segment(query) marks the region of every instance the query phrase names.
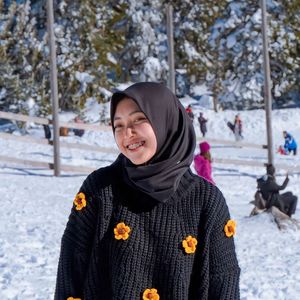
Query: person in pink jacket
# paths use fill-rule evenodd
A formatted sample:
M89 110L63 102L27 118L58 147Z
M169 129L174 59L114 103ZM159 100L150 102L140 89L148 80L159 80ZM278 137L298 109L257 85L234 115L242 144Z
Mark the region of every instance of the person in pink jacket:
M210 146L207 142L203 142L199 144L200 152L200 153L195 156L194 159L194 166L196 171L198 175L204 178L210 182L214 184L216 184L215 183L212 178L212 171L211 162L212 162L210 150Z

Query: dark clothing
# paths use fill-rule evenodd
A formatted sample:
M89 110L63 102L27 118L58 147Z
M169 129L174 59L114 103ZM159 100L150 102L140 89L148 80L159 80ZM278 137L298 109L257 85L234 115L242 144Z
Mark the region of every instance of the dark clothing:
M203 137L205 137L206 131L207 133L207 128L206 124L208 120L203 117L204 116L199 116L198 119L200 126L200 130L201 132Z
M184 110L186 111L188 116L189 116L190 120L193 121L194 119L194 114L190 105Z
M165 203L149 201L148 196L126 185L122 179L120 159L112 165L98 170L89 175L79 191L86 195L87 205L81 210L72 209L63 237L58 270L55 299L64 300L70 297L92 300L135 300L142 299L143 290L155 287L162 300L226 299L239 300L239 275L240 271L235 253L233 239L225 236L224 227L230 217L224 197L218 188L187 170L181 179L176 191ZM114 229L119 222L124 222L131 230L127 240L117 240L114 236ZM186 254L182 246L182 242L189 234L198 240L196 253Z
M74 129L73 131L75 136L77 136L82 137L84 133L84 130L82 129Z
M140 109L147 117L154 131L157 141L157 150L155 155L147 164L138 166L134 165L124 156L120 155L124 170L123 175L126 181L129 185L142 191L158 201L163 202L171 195L175 192L181 178L188 169L193 160L196 140L194 129L184 108L174 94L167 88L161 84L150 82L141 82L133 85L122 92L117 92L113 94L111 101L111 120L113 121L117 105L124 97L128 97L135 101Z
M258 179L258 186L261 192L263 197L266 201L266 208L270 208L271 206L275 206L279 209L284 213L290 216L295 213L297 202L297 197L290 192L279 194L279 190L284 190L288 183L289 179L287 176L282 185L278 185L275 180L275 177L271 175L265 175L264 178Z
M43 124L43 127L46 140L47 139L51 139L51 131L49 125L47 125Z

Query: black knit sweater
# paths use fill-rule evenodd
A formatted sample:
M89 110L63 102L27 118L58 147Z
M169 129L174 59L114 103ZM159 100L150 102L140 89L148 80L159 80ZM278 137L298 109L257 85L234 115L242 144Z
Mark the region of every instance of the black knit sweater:
M239 299L239 269L232 237L227 237L224 232L224 226L230 218L227 206L221 192L213 185L188 171L184 175L175 194L171 196L167 203L155 203L144 195L131 189L121 181L120 166L115 164L94 172L87 177L80 190L86 196L86 206L77 211L74 205L62 239L61 251L58 270L55 299L65 300L69 297L91 300L133 300L143 299L143 294L146 289L156 289L161 300L216 299ZM197 239L196 253L186 253L182 242L188 235ZM114 230L120 222L131 228L127 239L116 239Z

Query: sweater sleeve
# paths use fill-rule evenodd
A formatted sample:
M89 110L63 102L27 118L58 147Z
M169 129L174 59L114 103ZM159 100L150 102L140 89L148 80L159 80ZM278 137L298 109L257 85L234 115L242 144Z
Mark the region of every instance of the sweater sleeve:
M79 298L83 299L83 294L84 284L88 267L89 260L91 253L91 248L95 234L97 210L97 203L93 201L93 197L90 186L90 175L85 181L79 191L85 195L86 205L80 209L76 209L74 204L62 238L60 255L57 275L55 295L55 300L65 300L69 297Z
M278 185L275 180L273 180L269 182L268 183L268 190L269 192L274 193L275 191L275 193L285 189L289 181L289 179L290 178L286 177L282 185Z
M206 239L209 246L205 248L208 255L207 262L210 276L209 276L208 299L214 299L225 300L229 299L234 300L240 299L239 290L239 281L240 269L238 265L233 237L227 237L224 230L227 223L230 219L229 211L224 198L220 191L216 189L217 193L216 194L215 199L211 198L211 204L208 213L207 234Z

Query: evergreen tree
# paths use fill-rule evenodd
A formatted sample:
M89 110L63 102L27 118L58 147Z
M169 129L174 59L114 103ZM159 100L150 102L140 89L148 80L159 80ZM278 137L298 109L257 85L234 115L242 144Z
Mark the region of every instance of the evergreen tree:
M42 85L43 77L46 72L44 71L42 45L38 39L35 24L35 18L32 17L31 10L30 1L28 0L21 4L12 1L7 12L2 4L1 12L2 28L0 37L1 43L1 65L0 69L1 79L0 86L5 88L7 91L5 98L5 104L3 108L12 110L17 112L21 111L28 112L25 103L30 97L36 104L37 108L42 100L40 97Z
M167 65L167 42L165 16L165 10L162 2L158 0L149 1L147 0L139 1L125 0L128 5L127 16L127 31L126 40L127 42L120 56L124 78L128 80L132 79L136 81L165 81L167 78L168 63Z
M200 82L206 81L213 92L216 101L220 88L220 78L224 77L223 73L225 69L224 62L219 60L219 52L218 45L210 45L211 28L223 14L228 1L217 1L203 1L199 2L189 1L173 1L175 16L174 20L175 34L175 43L177 68L181 68L186 69L191 84L197 84ZM215 110L218 103L215 102Z
M105 95L101 93L101 87L112 87L113 83L110 79L110 74L117 74L114 76L119 76L120 72L120 67L115 57L119 49L123 47L124 40L121 29L115 26L122 18L124 14L125 6L112 3L106 0L97 1L95 0L73 1L65 1L59 6L56 30L56 34L58 45L59 88L60 94L60 107L64 109L78 109L82 108L86 100L90 97L94 97L100 101L107 100Z
M225 72L225 76L220 78L221 88L219 96L225 107L227 103L236 107L241 107L257 105L264 105L262 92L264 83L263 68L263 52L261 26L261 10L258 1L230 1L225 11L221 25L215 24L213 28L210 45L218 45L219 50L218 61L222 61ZM273 1L268 3L267 12L270 64L271 68L272 91L274 100L277 96L286 95L293 90L297 89L296 84L299 74L299 41L296 37L299 32L299 18L295 12L299 7L299 1L286 1L287 3L283 3L284 1Z

